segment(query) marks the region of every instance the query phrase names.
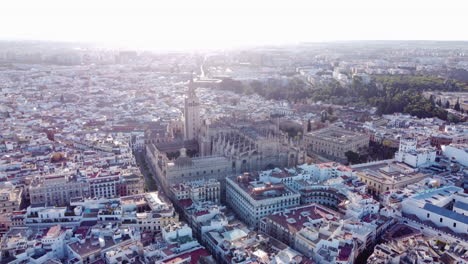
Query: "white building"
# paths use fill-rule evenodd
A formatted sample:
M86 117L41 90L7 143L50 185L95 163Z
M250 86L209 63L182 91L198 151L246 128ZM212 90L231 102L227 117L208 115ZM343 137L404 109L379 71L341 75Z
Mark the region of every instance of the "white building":
M92 177L88 179L90 191L92 197L100 198L102 197L109 198L116 197L120 196L120 184L121 180L120 175L101 175L103 174Z
M133 151L139 151L144 150L145 147L144 134L143 132L135 132L131 134L130 147L131 147Z
M259 172L259 177L260 181L266 182L277 183L283 183L289 186L294 188L294 182L300 180L309 180L317 182L322 182L331 178L334 178L344 176L344 175L350 177L354 176L354 170L350 168L339 163L333 162L326 162L328 163L310 164L305 163L301 165L296 166L296 168L282 169L276 168L272 170L268 170Z
M282 210L288 207L299 205L300 201L300 194L284 184L280 183L276 184L260 182L252 179L248 173L241 176L226 179L227 184L226 197L227 202L240 218L251 227L258 228L259 222L263 217Z
M458 162L464 166L468 166L468 145L456 144L458 145L445 145L441 147L444 155L448 157L450 160L454 160Z
M400 162L403 162L413 167L417 168L427 166L435 162L436 155L436 151L432 149L417 149L417 140L413 138L401 138L398 152L395 155L395 159Z
M64 257L64 243L66 235L66 230L62 229L60 225L57 225L50 228L49 229L46 234L41 240L44 249L49 249L53 252L55 257L62 258Z
M468 201L468 196L463 193L463 189L455 186L447 186L442 188L432 189L419 193L409 198L405 199L402 203L402 212L407 216L415 216L422 221L429 221L441 228L449 228L454 232L460 234L466 234L468 231L468 215L466 214ZM455 202L452 210L447 209L447 205L455 201Z
M165 241L170 244L177 244L178 248L177 251L182 251L194 248L200 245L197 240L193 237L192 230L187 224L179 222L165 226L162 230L162 236Z

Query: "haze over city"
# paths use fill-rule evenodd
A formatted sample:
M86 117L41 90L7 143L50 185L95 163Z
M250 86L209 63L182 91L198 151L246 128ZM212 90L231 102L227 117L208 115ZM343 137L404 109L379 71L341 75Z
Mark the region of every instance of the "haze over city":
M144 264L468 264L468 47L466 1L88 1L42 1L10 1L0 4L0 264Z
M279 44L294 44L300 42L348 40L467 40L468 36L461 26L468 24L466 13L468 2L459 0L439 1L406 1L400 0L388 2L364 0L354 1L245 1L139 1L135 3L127 1L72 1L46 0L44 1L6 1L2 6L0 39L8 39L95 42L110 45L149 49L202 49L229 48L250 45Z

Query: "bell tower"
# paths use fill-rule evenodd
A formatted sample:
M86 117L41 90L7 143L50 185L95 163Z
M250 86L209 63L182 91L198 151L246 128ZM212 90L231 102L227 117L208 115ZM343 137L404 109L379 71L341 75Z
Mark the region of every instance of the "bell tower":
M193 76L189 83L187 95L185 99L184 112L184 136L185 140L189 140L198 139L198 135L200 130L200 103L199 99L196 95L193 80Z

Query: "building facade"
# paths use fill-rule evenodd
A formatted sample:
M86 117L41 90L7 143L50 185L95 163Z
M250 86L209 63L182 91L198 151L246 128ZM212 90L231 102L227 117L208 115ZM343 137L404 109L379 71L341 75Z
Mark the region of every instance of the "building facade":
M261 219L266 216L292 206L300 205L300 194L283 184L275 184L259 182L252 178L247 173L242 176L226 178L227 187L226 192L226 200L229 205L234 211L240 219L253 228L258 228Z
M29 186L29 191L31 204L35 204L44 203L50 206L65 205L69 203L71 198L82 198L89 197L90 193L89 189L89 185L85 179L83 179L76 175L50 175L35 178Z
M356 176L367 185L367 191L372 194L379 195L385 192L397 190L405 187L409 185L420 181L429 176L428 175L420 172L404 163L392 161L381 166L369 165L370 168L362 167L356 172Z
M432 189L424 192L418 193L406 199L402 203L402 209L403 215L409 217L413 216L417 217L418 221L424 222L428 221L438 228L445 229L447 228L457 234L462 235L468 233L468 215L466 214L468 211L468 195L464 194L462 188L451 186L447 186L442 188ZM452 205L450 210L448 205Z
M309 153L313 153L337 160L343 161L347 158L345 154L346 152L351 151L361 154L366 153L369 145L369 135L358 133L334 126L331 126L320 130L308 133L304 135L304 142Z
M399 148L395 155L395 159L400 162L403 162L413 167L417 168L431 165L435 161L436 155L436 149L427 149L429 148L419 149L417 147L417 140L414 138L401 138Z
M146 160L151 170L157 177L165 191L169 191L171 185L189 181L195 181L205 179L216 179L221 181L222 190L224 188L224 179L228 176L232 176L242 172L278 167L291 167L305 162L305 153L300 144L291 140L283 133L279 129L278 125L271 121L256 121L232 118L221 118L212 122L207 120L200 121L200 104L192 84L190 84L185 102L184 115L184 139L177 138L176 133L170 129L161 129L157 132L145 133L145 148Z
M170 188L172 196L177 200L181 200L190 199L195 203L200 202L210 201L215 202L220 202L221 194L221 185L219 181L214 179L204 180L188 182L183 183L174 185Z
M88 179L89 186L90 192L90 196L93 197L102 198L100 197L109 198L116 197L120 196L120 184L121 180L119 175L99 175Z
M18 187L13 186L8 184L4 184L0 189L0 211L3 215L4 214L10 213L14 211L18 211L21 205L22 201L22 199L23 189Z

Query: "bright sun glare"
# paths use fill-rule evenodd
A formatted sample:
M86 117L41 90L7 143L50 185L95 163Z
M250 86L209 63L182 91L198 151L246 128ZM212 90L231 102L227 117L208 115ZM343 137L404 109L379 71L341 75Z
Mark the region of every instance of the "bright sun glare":
M468 24L468 19L465 12L468 6L467 1L451 0L447 1L421 0L409 1L405 0L387 1L364 0L352 1L254 1L250 0L228 1L95 1L88 0L80 1L45 0L23 1L6 1L0 4L1 39L17 39L97 42L152 49L225 48L246 45L295 43L302 41L357 40L381 39L390 40L436 39L447 40L468 39L466 31L460 31L460 26Z

